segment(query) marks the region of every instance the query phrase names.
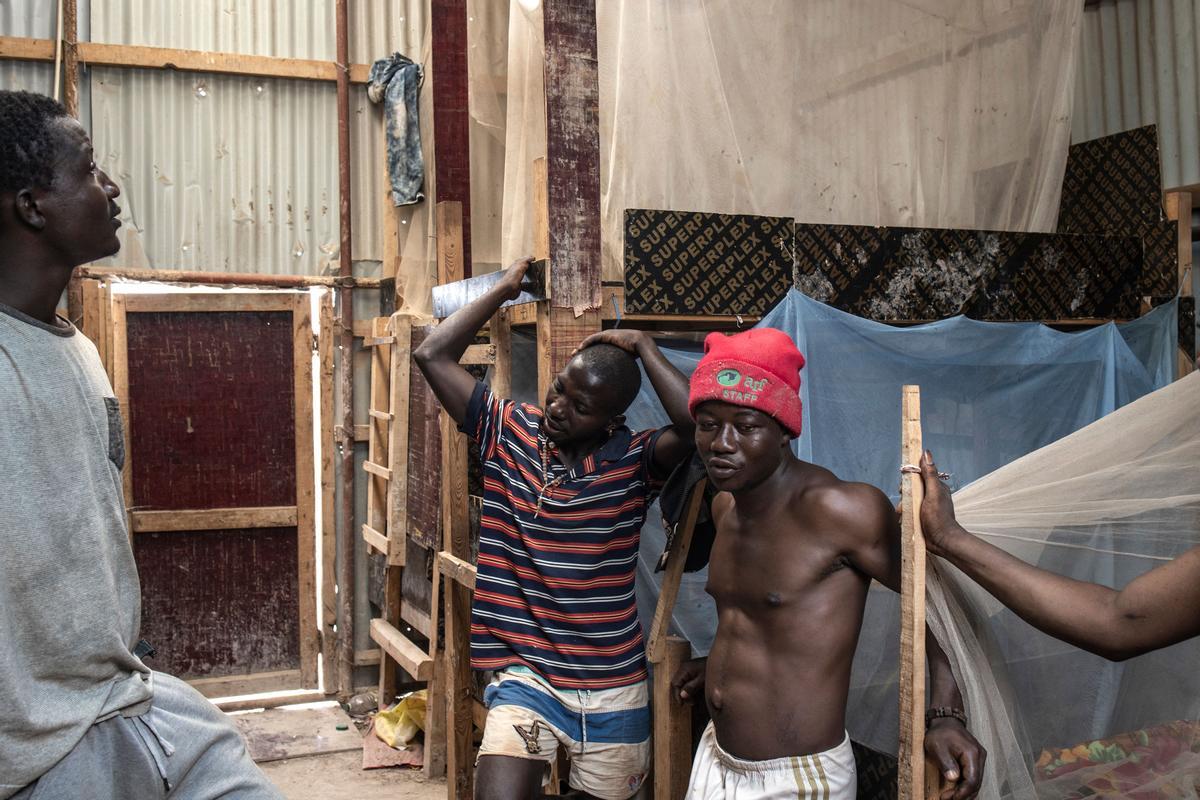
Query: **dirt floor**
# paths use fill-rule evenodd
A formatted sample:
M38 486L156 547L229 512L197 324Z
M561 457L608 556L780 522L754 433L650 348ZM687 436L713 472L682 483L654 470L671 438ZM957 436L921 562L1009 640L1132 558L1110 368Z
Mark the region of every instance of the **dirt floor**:
M288 800L443 800L446 796L445 778L427 781L419 768L399 767L363 770L362 735L350 717L336 703L320 703L252 712L235 713L230 716L245 738L251 755Z
M419 769L397 768L361 770L361 753L352 751L276 761L260 764L266 773L288 800L446 800L446 784L444 778L427 782Z

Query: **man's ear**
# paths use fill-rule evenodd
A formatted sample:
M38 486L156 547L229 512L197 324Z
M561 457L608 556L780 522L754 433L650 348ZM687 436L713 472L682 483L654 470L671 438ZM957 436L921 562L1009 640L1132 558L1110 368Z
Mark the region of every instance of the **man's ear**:
M626 416L622 413L613 416L608 423L609 428L615 429L624 425L626 421Z
M13 200L14 208L17 218L26 225L36 230L40 231L45 228L46 220L31 189L25 188L17 192Z

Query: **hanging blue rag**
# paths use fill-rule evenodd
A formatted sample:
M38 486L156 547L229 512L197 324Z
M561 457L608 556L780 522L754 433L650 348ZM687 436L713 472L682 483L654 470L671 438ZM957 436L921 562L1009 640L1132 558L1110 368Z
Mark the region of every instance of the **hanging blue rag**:
M418 97L423 78L423 67L400 53L394 53L390 57L378 60L372 66L369 74L367 91L369 100L376 103L383 102L386 121L387 162L390 179L392 200L395 206L414 204L423 200L424 168L419 125Z

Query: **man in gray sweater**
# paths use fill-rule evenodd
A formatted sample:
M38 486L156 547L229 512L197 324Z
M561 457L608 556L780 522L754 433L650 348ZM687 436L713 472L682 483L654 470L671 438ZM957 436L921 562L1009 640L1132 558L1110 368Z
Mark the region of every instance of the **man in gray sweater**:
M1 91L0 96L0 551L0 798L130 800L145 798L281 798L249 757L237 731L221 712L182 680L148 669L133 652L140 628L140 588L126 523L121 475L124 459L121 411L93 344L55 311L74 267L118 252L118 187L96 165L87 133L56 101L33 93Z

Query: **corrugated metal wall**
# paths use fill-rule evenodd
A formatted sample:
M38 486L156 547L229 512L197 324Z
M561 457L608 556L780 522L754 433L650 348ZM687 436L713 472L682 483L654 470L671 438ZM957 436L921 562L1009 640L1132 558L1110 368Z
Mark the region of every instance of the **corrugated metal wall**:
M119 260L124 264L186 269L301 274L332 272L338 259L336 97L333 83L137 70L97 69L91 72L95 138L124 186L132 236ZM94 41L313 59L333 60L335 52L334 0L289 4L286 15L270 0L204 0L166 4L153 0L127 0L121 3L96 3L91 14ZM366 100L364 86L351 87L353 244L355 261L381 260L380 221L381 181L380 111ZM393 3L351 0L350 49L353 63L368 63L394 50L409 53L419 48L426 19L422 0ZM171 125L145 125L147 119L171 120Z
M0 35L40 38L54 38L56 22L56 0L4 0L0 5ZM11 89L24 89L52 95L54 70L52 64L4 60L0 62L0 88Z
M1084 10L1072 127L1072 141L1082 141L1154 122L1159 128L1164 188L1200 183L1200 56L1196 50L1200 32L1200 0L1104 0Z

